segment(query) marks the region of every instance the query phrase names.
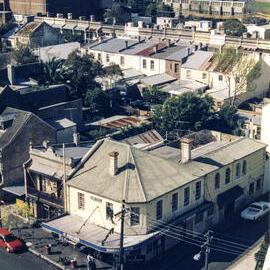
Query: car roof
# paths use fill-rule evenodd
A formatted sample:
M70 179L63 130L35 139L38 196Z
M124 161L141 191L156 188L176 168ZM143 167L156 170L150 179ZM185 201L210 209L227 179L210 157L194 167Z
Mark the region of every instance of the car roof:
M5 228L0 228L0 235L5 236L12 234Z
M255 202L250 205L253 205L262 206L268 203L264 202Z

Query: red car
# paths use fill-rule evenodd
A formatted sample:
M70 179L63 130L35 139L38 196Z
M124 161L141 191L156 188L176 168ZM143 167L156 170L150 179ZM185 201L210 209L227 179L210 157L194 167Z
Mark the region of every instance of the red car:
M4 228L0 228L0 247L5 248L7 252L12 253L16 252L17 251L22 250L24 247L23 243L6 229Z

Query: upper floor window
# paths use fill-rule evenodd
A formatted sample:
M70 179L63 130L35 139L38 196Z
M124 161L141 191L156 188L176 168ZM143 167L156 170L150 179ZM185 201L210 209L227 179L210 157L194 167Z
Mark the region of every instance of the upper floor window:
M143 69L146 69L147 67L147 63L146 59L143 59Z
M98 53L98 61L101 62L102 61L102 57L101 53Z
M241 167L240 163L237 163L236 166L236 178L239 178L241 174Z
M155 69L155 64L154 60L151 60L150 65L150 69L153 70Z
M201 182L197 182L196 185L196 191L195 196L196 200L200 199L201 197Z
M228 184L230 182L231 176L231 169L229 168L226 169L225 178L225 184Z
M175 64L174 67L174 72L177 73L179 72L179 64Z
M219 75L218 78L219 81L223 81L223 75Z
M159 200L156 205L156 218L157 220L162 219L163 213L163 204L162 200Z
M242 174L245 175L246 175L247 171L247 162L245 159L243 162L242 170Z
M108 54L106 54L106 62L109 63L110 61L110 55Z
M215 178L215 189L219 189L220 187L220 173L216 173Z
M140 208L138 207L131 207L130 221L130 225L132 226L139 225L140 223Z
M123 65L125 64L125 60L124 56L121 56L120 59L120 64Z
M82 193L78 192L78 209L80 209L84 210L85 208L85 195Z
M106 202L106 219L112 219L114 214L113 208L113 204L108 202Z
M172 203L171 201L172 205L172 212L176 211L178 208L178 193L174 193L173 195L172 193Z
M190 188L188 187L187 186L184 190L184 206L187 206L189 204L190 198Z
M202 79L206 79L207 78L207 74L205 73L202 74Z

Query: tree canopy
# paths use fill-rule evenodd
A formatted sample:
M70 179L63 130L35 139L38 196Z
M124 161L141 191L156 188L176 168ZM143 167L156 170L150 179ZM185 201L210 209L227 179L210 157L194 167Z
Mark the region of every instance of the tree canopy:
M170 131L175 129L186 130L198 130L206 127L208 122L212 118L214 110L213 108L214 104L213 99L209 96L203 96L193 93L189 92L177 97L173 97L169 98L165 101L163 105L158 105L154 107L153 112L153 122L155 127L161 130Z
M223 24L224 30L226 35L233 36L242 36L247 30L247 29L239 20L233 19L231 20L226 20Z
M33 63L37 61L37 58L33 53L28 46L20 45L17 48L13 49L12 53L11 54L11 60L13 63L22 65L25 64Z

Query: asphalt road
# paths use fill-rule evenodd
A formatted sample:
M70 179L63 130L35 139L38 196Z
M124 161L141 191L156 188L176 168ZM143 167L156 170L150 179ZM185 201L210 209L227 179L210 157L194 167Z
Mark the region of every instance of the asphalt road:
M3 270L58 270L54 266L50 265L45 261L29 252L24 252L20 254L8 254L5 250L1 249L0 250L0 269Z
M231 241L240 244L251 246L264 235L266 231L270 229L270 219L268 215L261 220L254 222L249 222L241 220L229 228L225 230L219 229L213 231L215 236L224 240ZM174 252L174 259L167 261L166 266L165 264L160 267L159 270L200 270L204 269L204 254L200 261L194 261L193 256L198 253L200 249L196 247L192 246L187 247L188 251L183 258L179 252L177 257L177 248ZM243 252L236 248L229 243L227 247L223 245L224 248L230 252L236 252L237 254L233 254L225 253L223 248L223 252L215 250L211 250L209 261L209 270L224 270L231 265L233 261L237 259ZM215 246L218 248L224 243L215 242Z

